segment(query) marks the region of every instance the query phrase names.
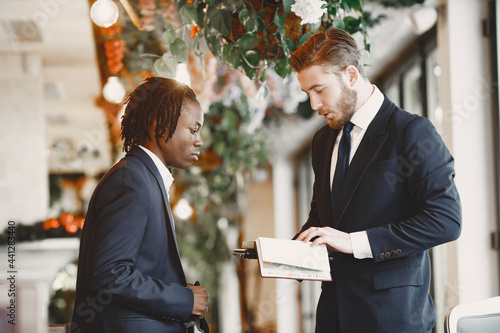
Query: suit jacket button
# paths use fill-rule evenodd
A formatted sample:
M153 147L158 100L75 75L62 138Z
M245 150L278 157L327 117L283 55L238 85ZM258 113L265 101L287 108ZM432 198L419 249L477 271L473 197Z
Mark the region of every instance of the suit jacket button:
M384 254L385 258L389 258L391 256L390 252L385 252L385 256Z
M384 259L385 257L384 253L380 253L379 257L380 259Z
M396 255L396 251L395 250L391 250L390 252L390 256L395 256Z
M400 249L398 249L395 251L396 255L400 255L402 252L402 250Z

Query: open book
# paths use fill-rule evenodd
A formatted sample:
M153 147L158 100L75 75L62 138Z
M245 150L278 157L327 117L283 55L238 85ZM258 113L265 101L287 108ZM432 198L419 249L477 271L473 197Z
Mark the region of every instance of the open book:
M330 267L327 250L324 244L312 248L309 243L305 243L300 241L260 237L255 240L255 247L262 277L286 278L304 280L310 280L331 281ZM243 242L243 247L247 249L252 248L253 242Z

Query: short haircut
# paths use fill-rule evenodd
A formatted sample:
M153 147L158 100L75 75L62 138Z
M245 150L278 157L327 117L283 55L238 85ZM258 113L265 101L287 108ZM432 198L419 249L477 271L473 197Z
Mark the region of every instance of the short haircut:
M168 128L168 133L165 139L165 143L170 139L175 131L185 98L198 103L196 96L192 89L186 85L173 79L158 77L150 77L132 91L127 97L125 101L126 107L121 124L121 137L124 141L123 149L126 153L135 145L142 145L146 143L146 138L152 140L149 133L152 126L155 126L154 130L156 142L159 146L159 138L163 137Z
M363 78L366 78L363 67L361 53L354 39L346 32L339 29L332 28L323 32L317 33L312 36L291 55L291 61L290 65L295 72L299 72L314 65L320 65L326 72L336 74L340 76L341 73L347 66L352 65L356 67Z

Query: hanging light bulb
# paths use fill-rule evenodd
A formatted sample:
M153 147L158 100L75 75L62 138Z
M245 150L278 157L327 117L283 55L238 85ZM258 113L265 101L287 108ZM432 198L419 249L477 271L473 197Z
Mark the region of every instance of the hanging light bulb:
M103 88L103 95L104 99L111 103L121 103L126 94L124 86L122 84L116 76L110 76L107 81Z
M194 211L187 200L183 198L181 198L175 206L173 212L178 218L182 220L186 220L190 219L193 215Z
M106 28L112 25L117 22L119 15L119 11L117 5L113 1L109 0L97 0L92 6L90 10L90 16L93 22L98 26Z

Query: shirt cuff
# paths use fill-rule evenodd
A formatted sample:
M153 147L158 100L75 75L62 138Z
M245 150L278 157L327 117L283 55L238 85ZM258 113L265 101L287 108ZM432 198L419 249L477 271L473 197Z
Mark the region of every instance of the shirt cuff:
M355 232L349 234L354 257L357 259L373 258L373 256L367 233L366 231L361 231L359 232Z

